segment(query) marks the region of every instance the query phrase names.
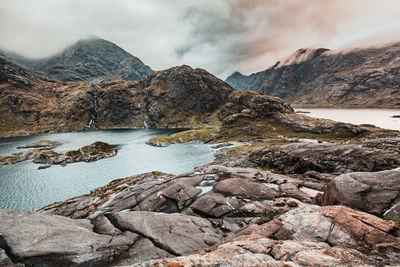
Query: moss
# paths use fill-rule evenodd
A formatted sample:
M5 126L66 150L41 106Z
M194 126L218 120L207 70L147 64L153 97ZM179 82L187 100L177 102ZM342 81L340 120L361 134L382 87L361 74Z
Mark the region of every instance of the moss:
M169 175L163 172L157 171L156 171L152 171L151 173L157 176L158 176Z
M58 157L62 155L58 153L51 150L43 150L45 151L41 151L41 154L45 155L49 157Z
M65 153L67 157L74 158L78 157L82 154L80 152L76 150L71 150L73 151L68 151Z
M210 129L201 129L197 130L190 130L177 133L170 136L158 136L153 138L148 141L148 145L149 144L157 146L165 146L169 144L180 143L184 143L198 141L205 141L211 138L212 132L214 132Z
M290 207L298 207L298 203L296 201L290 200L291 201L287 201L287 205Z
M93 155L101 153L108 153L112 152L117 149L117 147L113 145L108 144L103 142L98 141L88 146L85 146L79 149L81 151L87 154L91 154Z
M295 128L288 126L277 121L272 118L257 118L253 119L239 118L231 124L223 125L216 135L215 140L219 142L236 141L248 141L260 139L272 138L278 136L283 136L287 138L316 139L316 140L332 142L332 141L341 142L345 142L349 140L366 138L373 133L376 135L377 129L381 132L384 131L386 136L388 133L399 134L390 130L386 131L378 128L376 129L363 129L359 132L354 132L342 123L336 123L329 121L329 124L331 126L332 132L318 133ZM328 122L316 120L311 118L307 118L304 120L314 126L312 128L317 130L322 127ZM296 119L303 119L300 117Z

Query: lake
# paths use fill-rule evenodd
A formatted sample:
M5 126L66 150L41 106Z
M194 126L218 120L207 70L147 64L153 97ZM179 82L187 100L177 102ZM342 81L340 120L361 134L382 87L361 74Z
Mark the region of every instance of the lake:
M311 113L303 114L311 117L318 118L331 119L331 120L355 124L371 124L383 128L387 129L400 130L400 118L391 118L391 116L396 115L400 115L400 109L346 109L324 108L296 108L295 111L306 111Z
M38 165L31 161L27 161L0 168L0 209L12 209L35 210L53 202L88 193L95 188L105 185L115 179L151 171L160 171L175 174L180 174L191 170L196 167L213 161L215 151L209 145L199 143L177 144L162 148L149 146L144 143L156 135L168 135L178 131L175 130L137 129L128 129L124 130L109 130L50 134L22 137L0 138L0 157L23 151L15 147L39 140L49 140L56 141L63 144L53 149L58 152L65 152L69 150L74 150L97 141L102 141L111 144L118 145L120 149L115 157L88 163L72 163L64 167L55 165L47 169L37 170Z

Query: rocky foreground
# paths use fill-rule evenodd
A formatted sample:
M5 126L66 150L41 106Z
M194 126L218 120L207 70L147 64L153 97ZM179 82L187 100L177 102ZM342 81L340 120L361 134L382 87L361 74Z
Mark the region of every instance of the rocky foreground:
M377 172L349 173L335 177L328 184L298 179L252 168L234 168L212 165L177 176L158 173L149 173L117 180L102 188L96 189L90 194L47 206L38 212L16 211L0 211L0 242L0 264L7 266L29 265L66 266L74 265L95 266L101 265L164 266L253 266L257 265L282 266L379 266L400 264L400 227L398 223L400 207L400 169ZM379 203L373 211L368 203ZM323 206L313 205L321 199ZM348 206L326 206L332 204L340 204ZM358 183L363 184L361 191Z

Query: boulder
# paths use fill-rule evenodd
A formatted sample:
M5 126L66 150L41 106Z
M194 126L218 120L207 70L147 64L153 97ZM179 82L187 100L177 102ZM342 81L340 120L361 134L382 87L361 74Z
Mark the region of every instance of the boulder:
M0 266L20 266L18 265L37 266L98 266L128 264L132 264L156 258L185 255L215 244L222 239L221 233L206 219L184 215L149 212L130 212L109 214L107 217L101 216L92 221L85 219L72 219L60 216L24 211L0 211Z
M378 216L397 221L400 221L400 168L397 169L377 172L360 172L343 174L335 178L329 183L327 188L322 197L321 205L336 205L338 204L348 206L352 208L364 211Z
M262 217L267 219L306 203L311 203L316 192L322 193L322 191L312 189L313 183L265 171L249 168L231 168L215 165L200 167L191 172L174 177L163 174L151 173L136 176L113 182L105 187L93 190L91 194L78 197L62 202L52 204L39 210L48 213L70 216L74 218L94 218L100 215L123 211L152 211L174 213L179 213L216 219L237 218L235 223L241 226L247 218Z
M387 221L366 213L357 211L341 206L332 206L322 207L307 205L290 211L265 224L257 225L251 225L246 228L227 238L219 245L204 249L195 254L173 258L159 259L145 262L140 266L255 266L382 266L386 265L397 266L400 262L400 252L399 248L400 234L400 228L396 223Z
M376 171L387 170L400 165L400 156L399 152L373 148L363 146L354 144L320 143L301 142L284 145L260 148L253 151L249 156L249 161L261 167L265 167L274 168L284 173L297 173L302 174L311 171L315 171L323 173L343 173L359 171L363 171L367 172Z

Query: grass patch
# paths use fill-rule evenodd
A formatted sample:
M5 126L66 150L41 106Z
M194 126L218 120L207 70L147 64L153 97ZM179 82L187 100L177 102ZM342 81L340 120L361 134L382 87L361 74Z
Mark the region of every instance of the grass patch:
M199 141L203 142L208 140L210 139L213 132L211 129L200 129L196 130L190 130L181 132L168 136L158 136L151 139L147 142L148 144L156 146L166 146L170 144L183 143Z

